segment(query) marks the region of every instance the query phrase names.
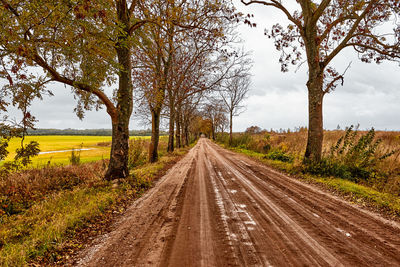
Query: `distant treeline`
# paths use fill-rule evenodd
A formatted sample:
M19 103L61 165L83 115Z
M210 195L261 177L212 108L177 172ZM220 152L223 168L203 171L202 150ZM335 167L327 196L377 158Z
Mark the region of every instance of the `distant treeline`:
M47 135L71 135L92 136L111 136L112 134L112 130L110 129L86 129L84 130L72 129L68 128L70 129L44 129L28 130L28 135L42 135L40 136ZM151 136L151 130L149 129L147 130L131 130L130 132L130 136ZM160 135L165 135L168 133L160 131Z

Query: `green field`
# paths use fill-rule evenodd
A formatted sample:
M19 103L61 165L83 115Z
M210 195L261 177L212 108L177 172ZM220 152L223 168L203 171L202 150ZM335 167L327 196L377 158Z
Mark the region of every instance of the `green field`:
M32 141L36 141L39 143L41 152L47 152L69 150L65 152L59 152L42 154L34 158L33 159L33 166L41 166L49 163L54 164L68 164L72 149L92 149L86 151L82 150L80 153L81 158L81 162L89 162L109 158L110 146L98 145L100 143L107 142L111 142L111 136L27 136L24 143L26 144ZM6 159L6 160L12 160L15 155L16 148L20 147L21 138L15 138L10 141L8 150L10 153ZM151 138L149 137L130 137L133 138Z

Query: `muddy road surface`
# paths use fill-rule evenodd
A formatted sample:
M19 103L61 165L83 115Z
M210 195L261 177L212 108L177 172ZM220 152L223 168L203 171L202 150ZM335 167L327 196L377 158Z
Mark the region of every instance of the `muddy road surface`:
M356 207L309 185L300 182L251 160L246 157L223 149L203 137L194 148L179 162L144 196L130 207L123 218L114 225L112 230L108 235L100 237L89 247L82 252L75 264L81 266L400 266L400 228L398 223L385 220L377 215Z

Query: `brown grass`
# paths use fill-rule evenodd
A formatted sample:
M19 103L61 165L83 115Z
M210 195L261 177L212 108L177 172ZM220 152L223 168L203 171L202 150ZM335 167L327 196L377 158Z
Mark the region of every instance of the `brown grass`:
M104 174L105 169L107 165L107 160L92 163L88 163L80 165L60 166L55 166L45 167L41 169L32 169L12 174L7 177L0 179L0 212L11 214L18 213L32 205L36 202L44 199L48 195L63 190L71 190L76 186L84 184L90 186L99 181Z
M168 154L164 152L166 139L161 137L161 153L159 162L152 164L146 163L146 158L148 142L143 141L137 142L133 141L131 149L136 149L145 160L130 171L136 179L125 179L117 183L107 182L102 179L107 165L107 160L72 166L50 166L40 169L32 169L13 174L7 177L0 178L0 266L24 266L33 260L46 258L50 263L55 260L57 247L72 235L75 231L86 227L89 222L101 216L122 201L137 198L151 186L155 178L162 174L168 166L183 154L187 152L188 148ZM143 147L139 147L140 143Z
M249 137L245 138L244 134L236 134L235 138L244 140L245 145L237 146L240 148L249 149L256 152L263 153L267 153L272 150L280 150L294 157L293 165L301 166L306 147L307 137L307 129L303 128L296 132L269 132L265 131L258 134L254 134ZM396 149L396 153L378 163L377 170L381 175L376 179L372 179L366 182L364 180L363 184L382 192L388 192L400 196L400 132L376 131L375 140L381 139L382 141L377 150L376 156L381 156ZM338 139L344 135L346 131L340 130L324 131L323 153L326 156L330 153L331 147L337 143ZM367 131L358 131L358 137L367 133Z
M307 137L307 130L302 130L298 132L281 133L271 132L265 132L256 135L252 135L253 143L252 147L255 151L262 152L262 147L268 143L274 148L279 148L288 153L302 157L305 152ZM376 131L376 139L382 139L382 143L379 147L378 154L384 154L393 150L400 149L400 132L394 132ZM344 135L345 131L341 130L337 130L333 131L324 131L323 153L328 154L332 146L335 145L339 138ZM383 167L387 172L400 174L400 150L385 161ZM366 131L358 131L358 135L365 134L368 132Z

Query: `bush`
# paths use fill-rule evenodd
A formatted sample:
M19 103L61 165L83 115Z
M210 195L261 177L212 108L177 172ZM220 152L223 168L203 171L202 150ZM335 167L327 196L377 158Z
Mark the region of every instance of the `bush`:
M357 129L353 131L354 125L348 128L343 136L339 138L335 145L332 146L328 155L324 157L320 162L308 162L305 166L305 171L314 174L329 176L334 176L354 181L364 180L366 181L370 179L385 176L385 173L380 173L377 169L377 164L395 153L397 151L392 151L384 153L383 154L378 152L378 148L382 141L381 139L375 140L375 131L373 128L365 134L360 136L357 140L358 134Z
M72 149L71 152L71 157L70 155L69 160L72 166L73 165L79 165L80 163L80 155L81 151L79 148L76 152L75 149Z
M133 139L129 141L129 156L128 167L131 169L143 164L146 162L147 158L145 154L145 149L146 141L143 139L139 138L137 139Z
M251 135L247 134L241 134L233 136L232 141L231 147L236 147L246 149L248 148L250 143L252 140L252 139Z
M22 211L28 208L37 201L41 201L48 195L63 190L72 190L76 185L85 184L91 186L102 179L106 168L101 161L98 162L85 164L77 166L59 166L46 167L39 169L31 169L13 173L5 177L0 177L0 216L4 214L11 215Z
M287 154L283 151L278 149L279 150L274 150L270 152L265 156L263 157L273 160L278 160L284 162L293 162L293 157Z

